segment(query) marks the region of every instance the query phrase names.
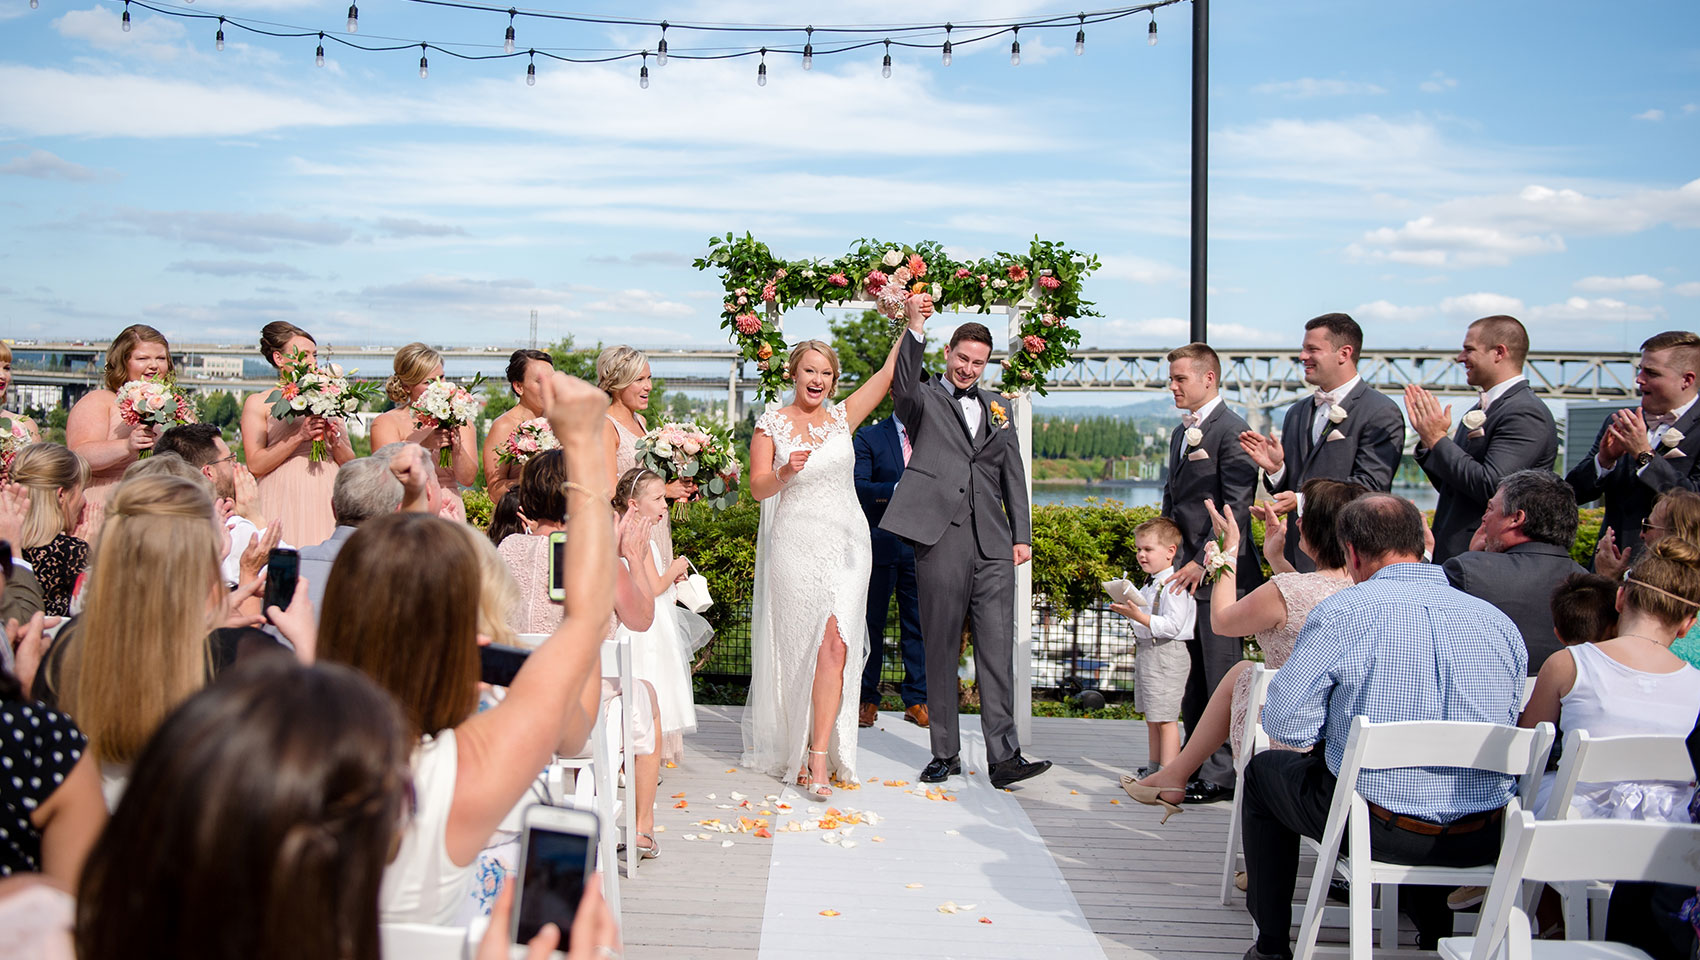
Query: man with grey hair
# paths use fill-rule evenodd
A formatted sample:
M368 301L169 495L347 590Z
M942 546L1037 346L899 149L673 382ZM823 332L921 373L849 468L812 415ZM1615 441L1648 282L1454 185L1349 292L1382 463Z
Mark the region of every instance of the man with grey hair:
M336 558L343 545L361 524L371 519L404 510L410 499L416 503L425 503L425 477L430 471L420 467L421 460L406 448L424 452L418 445L399 442L382 448L373 455L343 464L336 473L331 500L336 526L330 538L321 543L300 549L300 576L307 579L310 599L316 612L321 609L327 582Z
M1528 648L1528 675L1535 676L1545 660L1562 646L1555 636L1550 603L1553 591L1570 575L1587 572L1569 554L1579 524L1575 493L1565 480L1547 470L1527 469L1505 476L1488 502L1468 550L1445 561L1443 569L1453 587L1493 604L1515 622Z

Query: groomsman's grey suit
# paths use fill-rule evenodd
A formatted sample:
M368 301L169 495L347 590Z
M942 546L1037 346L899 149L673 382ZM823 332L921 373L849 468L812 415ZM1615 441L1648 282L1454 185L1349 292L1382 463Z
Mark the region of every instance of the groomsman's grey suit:
M1582 505L1601 498L1604 508L1603 527L1613 530L1618 549L1634 548L1641 543L1641 522L1649 517L1654 503L1661 493L1676 486L1700 492L1700 403L1692 403L1673 425L1684 437L1674 448L1656 445L1651 460L1641 469L1631 456L1622 456L1602 477L1596 459L1605 433L1612 423L1609 418L1602 426L1587 456L1570 470L1566 479L1575 491L1577 502Z
M978 429L972 431L952 387L944 379L923 373L924 342L911 330L902 335L892 387L896 413L908 432L913 451L879 526L915 545L926 667L931 743L934 759L955 759L959 751L957 673L963 620L971 617L976 676L981 698L981 720L990 764L1014 760L1019 751L1013 715L1013 660L1014 544L1031 544L1031 521L1022 452L1005 403L974 390L973 401L980 410ZM1006 414L996 418L990 404L997 402Z
M1314 395L1296 401L1285 414L1281 439L1284 458L1280 481L1269 485L1272 492L1300 491L1305 480L1318 477L1358 483L1372 491L1389 492L1403 452L1405 418L1396 403L1360 380L1339 403L1347 416L1337 424L1325 418L1320 439L1312 441L1313 424L1318 405ZM1299 572L1312 572L1316 567L1298 548L1297 511L1288 512L1285 555Z
M1176 570L1195 560L1203 566L1205 546L1214 540L1213 525L1204 502L1208 498L1220 509L1230 507L1239 523L1241 537L1235 579L1201 584L1195 594L1198 604L1197 627L1187 645L1193 663L1181 705L1190 736L1217 684L1243 656L1241 637L1219 637L1209 626L1210 599L1218 590L1234 590L1237 596L1256 588L1264 579L1251 534L1249 509L1255 494L1259 469L1238 442L1239 435L1248 429L1247 423L1218 397L1205 406L1211 407L1197 425L1203 436L1197 445L1187 444L1185 419L1172 433L1167 477L1163 492L1162 513L1181 528L1182 542L1173 561ZM1198 769L1197 777L1227 789L1236 786L1231 749L1225 744Z
M1517 382L1488 406L1483 424L1474 432L1460 422L1451 438L1444 438L1432 448L1416 447L1414 457L1439 493L1432 526L1435 543L1432 560L1439 564L1468 551L1471 538L1480 524L1483 511L1503 478L1522 469L1551 470L1556 456L1556 431L1550 411L1537 397L1526 380ZM1470 410L1481 409L1478 402Z

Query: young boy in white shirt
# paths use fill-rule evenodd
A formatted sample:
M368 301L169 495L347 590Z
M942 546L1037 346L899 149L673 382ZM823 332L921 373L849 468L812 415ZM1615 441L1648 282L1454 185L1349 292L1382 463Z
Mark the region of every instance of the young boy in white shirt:
M1153 772L1172 761L1180 751L1178 719L1191 664L1185 641L1193 637L1197 614L1197 602L1190 592L1174 592L1164 588L1174 573L1173 560L1182 540L1181 530L1173 521L1159 516L1135 528L1136 559L1141 569L1152 577L1139 593L1145 604L1113 603L1111 609L1133 621L1131 630L1135 640L1135 709L1144 714L1149 740L1149 761Z

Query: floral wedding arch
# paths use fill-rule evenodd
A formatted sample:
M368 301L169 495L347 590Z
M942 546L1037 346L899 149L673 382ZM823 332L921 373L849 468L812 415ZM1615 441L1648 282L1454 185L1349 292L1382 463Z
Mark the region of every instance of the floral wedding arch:
M1000 306L1017 316L1011 330L1011 351L1003 361L999 390L1008 395L1045 394L1048 374L1069 362L1071 349L1079 343L1078 318L1097 315L1080 296L1081 281L1099 266L1098 259L1035 237L1026 254L999 253L989 258L961 261L949 257L935 240L901 244L860 239L847 254L832 260L783 261L747 232L743 239L729 233L710 239L708 255L693 261L698 270L720 270L725 290L721 325L730 331L744 358L755 363L760 374L761 400L775 400L788 385L783 359L788 347L777 320L787 308L812 302L817 309L873 302L891 285L931 290L938 310L958 309L987 313Z

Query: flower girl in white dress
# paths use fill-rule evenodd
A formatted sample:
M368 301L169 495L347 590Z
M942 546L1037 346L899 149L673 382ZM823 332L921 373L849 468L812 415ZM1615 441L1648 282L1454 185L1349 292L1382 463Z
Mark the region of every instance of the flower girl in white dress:
M630 641L634 678L649 682L656 691L663 738L673 738L697 729L689 659L693 652L705 644L713 632L706 620L676 604L676 583L689 571L688 560L680 556L664 567L661 551L650 543L652 563L632 571L636 581L655 596L654 623L645 631L632 631L621 624L615 636ZM662 477L638 466L625 472L619 479L613 497L614 507L622 516L632 510L660 521L668 510Z

